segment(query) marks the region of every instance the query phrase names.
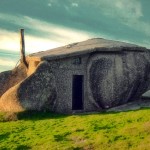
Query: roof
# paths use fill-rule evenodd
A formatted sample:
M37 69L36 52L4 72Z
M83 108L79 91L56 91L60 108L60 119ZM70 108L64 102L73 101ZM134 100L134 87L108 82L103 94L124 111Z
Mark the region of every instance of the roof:
M43 51L31 54L28 57L28 59L37 60L50 60L57 59L74 56L81 55L88 53L97 52L111 52L128 51L144 51L146 48L141 47L136 45L123 42L118 41L108 40L100 38L93 38L95 39L91 39L81 42L77 43L73 43L68 45L56 48L45 51Z

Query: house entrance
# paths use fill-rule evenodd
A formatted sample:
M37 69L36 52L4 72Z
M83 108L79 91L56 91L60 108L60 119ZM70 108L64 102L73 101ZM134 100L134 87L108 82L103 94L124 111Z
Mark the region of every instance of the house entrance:
M73 75L72 88L72 110L82 110L83 108L83 84L84 86L83 81L83 75Z

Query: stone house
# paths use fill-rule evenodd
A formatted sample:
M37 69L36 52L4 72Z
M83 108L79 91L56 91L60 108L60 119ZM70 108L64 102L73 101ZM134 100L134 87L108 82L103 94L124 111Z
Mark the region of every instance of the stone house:
M12 111L35 110L43 110L52 111L60 113L89 112L92 111L98 111L127 103L127 102L139 99L141 95L150 89L149 83L150 79L149 70L150 72L150 53L146 48L135 45L117 41L108 40L100 38L96 38L81 42L76 43L46 51L44 51L32 54L26 57L27 67L22 62L13 70L1 73L0 76L0 111Z

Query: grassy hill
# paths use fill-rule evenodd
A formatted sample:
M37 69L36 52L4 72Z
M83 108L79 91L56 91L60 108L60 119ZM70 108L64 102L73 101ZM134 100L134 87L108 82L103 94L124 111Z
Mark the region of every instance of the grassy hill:
M150 147L150 109L146 108L140 110L124 112L110 113L112 112L106 113L89 114L79 115L62 115L49 113L35 112L26 112L17 114L17 116L2 114L0 114L0 149L3 150L11 149L20 150L27 149L44 150L48 149L49 150L89 150L129 150L127 149L136 150L148 150ZM13 119L14 117L15 121L18 117L18 121L5 122L3 121Z

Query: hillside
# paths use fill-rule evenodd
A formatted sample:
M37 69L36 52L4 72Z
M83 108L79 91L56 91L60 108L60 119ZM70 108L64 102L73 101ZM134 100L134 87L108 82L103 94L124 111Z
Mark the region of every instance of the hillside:
M18 150L29 149L33 149L63 150L98 150L115 150L113 149L126 150L130 149L133 150L147 150L150 146L150 108L144 108L144 109L125 112L120 112L112 113L112 112L92 114L74 115L71 116L67 115L58 115L50 113L46 113L26 112L17 114L17 116L11 116L10 118L7 115L7 119L12 119L11 117L18 118L18 121L6 122L2 122L2 117L4 117L4 113L0 115L0 149L13 149Z

